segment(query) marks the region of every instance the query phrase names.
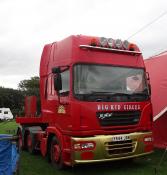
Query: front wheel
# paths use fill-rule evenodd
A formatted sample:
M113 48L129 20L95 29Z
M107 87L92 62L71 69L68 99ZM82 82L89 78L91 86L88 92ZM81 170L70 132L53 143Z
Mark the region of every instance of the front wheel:
M64 168L64 166L62 154L62 149L61 142L57 139L58 138L54 136L52 139L50 149L50 157L51 163L56 169L60 169L59 170Z

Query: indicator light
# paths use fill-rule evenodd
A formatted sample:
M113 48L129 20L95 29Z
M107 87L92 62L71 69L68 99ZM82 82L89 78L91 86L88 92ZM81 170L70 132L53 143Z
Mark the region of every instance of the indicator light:
M131 51L135 51L135 46L136 48L135 44L129 44L129 50Z
M91 43L90 45L93 46L97 46L97 42L96 38L92 38Z

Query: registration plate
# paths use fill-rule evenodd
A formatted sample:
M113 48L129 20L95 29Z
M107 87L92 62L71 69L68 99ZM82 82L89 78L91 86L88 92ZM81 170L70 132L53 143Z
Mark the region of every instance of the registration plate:
M130 137L125 135L119 135L121 136L117 135L119 136L113 136L112 139L113 143L115 141L123 141L130 140Z

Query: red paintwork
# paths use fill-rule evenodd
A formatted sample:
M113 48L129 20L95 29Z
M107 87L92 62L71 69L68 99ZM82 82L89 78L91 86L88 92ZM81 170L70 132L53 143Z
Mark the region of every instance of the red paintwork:
M140 131L146 131L151 130L152 124L150 117L152 113L152 109L150 101L145 102L93 102L79 101L75 99L72 93L72 87L73 81L72 79L73 65L80 62L85 63L104 64L122 66L145 68L142 55L138 54L128 54L104 51L84 49L79 48L79 45L89 45L92 38L87 36L78 35L76 36L71 36L61 41L46 45L43 50L40 66L40 84L41 106L41 113L40 117L17 117L16 121L22 125L39 125L44 123L48 126L46 130L47 136L51 133L56 135L61 142L63 149L63 159L66 164L70 164L71 162L70 151L71 147L70 138L72 136L89 136L101 134L102 135L118 133L128 133ZM123 105L134 105L136 104L141 106L142 116L140 121L138 125L130 126L105 127L101 127L98 122L96 117L97 105L100 103L107 105L120 105L123 111ZM66 112L65 114L57 114L59 104L58 99L57 93L55 91L51 94L45 95L46 89L45 81L49 81L49 86L53 89L53 81L50 81L49 77L52 76L51 71L52 67L65 66L70 66L70 92L68 97L60 97L61 105L62 103L64 107ZM46 154L46 140L44 139L41 147L43 156ZM83 156L89 158L90 155L85 153Z
M28 96L26 97L25 98L25 115L29 117L32 117L36 115L36 96Z
M94 153L92 152L83 152L81 155L81 159L84 160L92 160L94 157Z

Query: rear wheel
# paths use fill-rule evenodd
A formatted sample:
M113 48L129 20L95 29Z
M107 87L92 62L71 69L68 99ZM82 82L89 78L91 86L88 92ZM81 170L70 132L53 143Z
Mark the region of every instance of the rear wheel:
M27 136L27 148L29 153L34 154L35 152L35 150L33 142L32 135L29 133Z
M21 130L19 130L17 136L18 134L18 140L17 144L18 142L18 148L20 152L23 148L23 145L22 134Z
M54 136L52 139L50 149L50 156L51 164L57 169L63 169L64 167L62 155L62 147L60 142L57 138L57 137Z

